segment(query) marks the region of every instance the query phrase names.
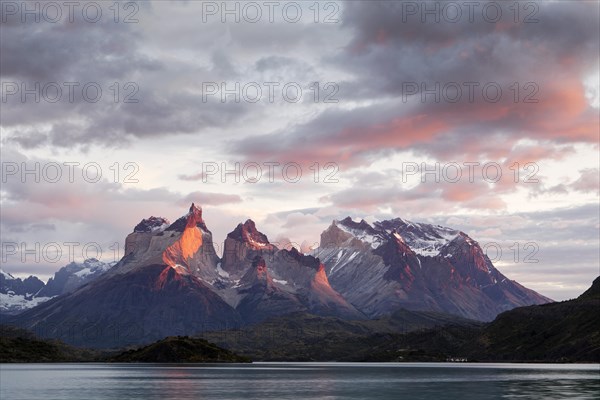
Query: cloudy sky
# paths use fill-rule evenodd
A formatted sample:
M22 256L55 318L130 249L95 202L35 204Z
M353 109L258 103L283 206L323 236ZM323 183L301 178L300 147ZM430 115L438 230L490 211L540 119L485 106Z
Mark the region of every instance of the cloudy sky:
M290 240L309 249L332 220L349 216L370 221L395 217L450 226L465 231L488 250L497 267L510 278L557 300L576 297L599 275L599 3L595 1L491 2L360 2L221 2L197 1L107 2L27 2L2 2L0 42L2 178L1 201L2 268L16 275L48 277L73 257L96 256L106 262L118 258L125 237L141 219L153 215L173 220L184 214L192 201L200 204L218 247L237 223L251 217L273 241Z

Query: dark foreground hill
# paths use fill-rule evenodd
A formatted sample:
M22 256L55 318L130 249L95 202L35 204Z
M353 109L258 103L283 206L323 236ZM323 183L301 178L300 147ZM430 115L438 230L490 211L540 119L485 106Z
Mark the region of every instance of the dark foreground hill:
M221 348L203 339L195 338L191 338L187 336L179 336L175 337L169 337L147 346L137 349L124 352L109 359L110 361L119 362L147 362L170 363L206 363L225 362L244 363L251 362L250 358L239 356L229 351Z
M176 363L189 362L250 362L250 358L239 356L202 339L185 337L169 337L145 347L123 351L100 351L70 346L57 340L48 340L39 338L28 331L10 326L0 326L0 363L17 363L82 362L172 362Z
M600 320L596 317L600 309L600 278L597 278L590 289L576 299L544 305L523 307L502 313L491 323L483 323L439 313L401 310L380 319L348 321L340 318L297 313L269 319L261 323L234 330L207 332L200 333L203 338L169 337L142 348L123 352L103 353L71 347L57 341L41 340L22 330L11 328L0 329L0 362L118 361L127 362L245 362L249 359L259 361L441 361L454 360L512 362L600 362Z
M261 324L235 331L205 333L203 337L240 354L249 356L255 360L290 361L442 361L453 359L476 361L533 362L600 362L600 320L597 316L600 309L600 278L597 278L590 289L576 299L537 306L522 307L502 313L492 322L485 324L431 314L428 321L422 313L403 310L385 318L367 321L351 321L300 314L271 319Z
M600 296L600 277L597 277L589 289L576 299L566 301L535 306L523 307L502 313L491 323L485 327L472 351L473 356L482 359L504 361L522 360L560 362L600 362Z
M349 321L333 317L324 317L299 313L270 319L260 324L237 330L203 333L202 337L221 346L256 360L267 361L389 361L397 359L388 355L389 347L396 354L396 345L411 333L418 337L423 332L438 332L452 328L469 333L471 338L481 329L482 323L438 313L400 310L391 315L374 320ZM433 357L427 353L422 358L419 352L397 361L432 361L445 360L447 356Z
M100 361L102 358L102 353L94 350L79 348L67 345L57 340L48 340L37 338L31 333L25 330L9 326L0 326L0 363L23 362L69 362L92 361Z

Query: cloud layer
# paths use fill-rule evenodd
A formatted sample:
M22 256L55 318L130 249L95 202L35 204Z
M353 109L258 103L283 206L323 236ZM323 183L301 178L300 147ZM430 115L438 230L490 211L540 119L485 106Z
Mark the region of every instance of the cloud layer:
M443 2L356 1L319 3L319 13L303 2L298 22L282 2L269 20L266 7L257 22L247 22L250 14L230 15L208 12L201 2L175 2L137 2L121 8L118 23L107 3L102 3L102 18L92 24L77 11L72 23L65 8L61 20L49 24L40 8L40 21L3 9L0 40L0 80L2 84L1 134L3 174L15 165L78 162L80 167L90 162L102 165L103 177L96 182L37 181L10 175L1 183L2 235L4 240L28 243L77 240L101 242L104 249L120 241L140 219L154 214L176 219L192 201L205 205L208 225L220 239L240 221L252 216L271 237L286 237L308 249L331 220L349 215L371 218L402 217L441 223L462 229L478 239L503 242L539 241L540 264L526 268L499 260L510 276L557 299L576 296L599 272L597 234L599 195L599 4L594 2L520 2L517 13L511 2L478 2L473 10ZM264 174L257 183L204 170L206 162L234 170L236 164L278 162L272 181ZM47 274L61 265L12 261L12 272ZM292 162L303 172L297 182L286 179L281 167ZM136 184L125 183L126 163L139 167ZM113 180L115 161L121 176ZM123 20L128 14L136 20L131 24ZM96 100L94 93L99 87L103 95Z

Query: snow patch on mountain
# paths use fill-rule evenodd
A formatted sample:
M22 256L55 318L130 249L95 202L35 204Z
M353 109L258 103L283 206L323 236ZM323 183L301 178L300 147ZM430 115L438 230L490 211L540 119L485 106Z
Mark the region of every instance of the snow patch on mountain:
M74 272L74 275L83 278L89 275L94 274L101 274L109 270L117 262L105 263L93 258L85 260L83 263L75 263L71 264L71 270L79 270L76 272Z
M269 243L265 243L254 240L252 237L248 236L247 240L249 244L255 248L261 249L269 246Z
M1 269L0 268L0 273L5 279L10 280L15 280L15 279L11 274L6 272Z
M407 241L407 243L412 250L417 254L423 256L430 257L434 257L440 254L441 248L445 246L457 236L457 232L456 234L440 235L442 236L437 238L433 237L418 238L418 236L412 240Z
M343 250L339 250L338 254L337 254L335 263L333 267L331 268L331 272L329 273L333 274L335 271L337 269L342 265L344 265L343 263L341 264L340 263L344 254L344 250L342 249Z
M408 245L413 252L421 256L428 257L434 257L440 254L440 250L458 236L460 232L451 228L423 223L416 223L399 218L391 220L378 222L375 223L375 229L382 229L395 236L399 235L401 240Z
M377 249L384 241L378 234L374 234L363 230L349 227L341 223L338 223L337 226L342 230L352 235L361 241L370 245L372 249Z
M221 267L221 263L219 262L217 265L217 271L218 275L224 278L229 278L230 276L228 272L224 271Z
M379 221L371 225L363 220L358 223L348 219L340 221L335 221L335 225L343 231L351 235L361 241L370 245L372 249L377 249L391 236L400 242L405 244L418 255L429 257L433 257L439 255L441 248L456 238L460 232L453 229L437 225L433 225L422 223L416 223L398 218L390 220Z
M11 291L10 290L7 294L0 293L0 312L8 314L15 314L34 307L38 305L51 299L53 297L33 297L22 295L18 295Z
M164 231L171 224L167 219L160 217L156 217L152 216L142 220L139 224L134 227L134 232L144 233L147 232L154 233L158 233Z

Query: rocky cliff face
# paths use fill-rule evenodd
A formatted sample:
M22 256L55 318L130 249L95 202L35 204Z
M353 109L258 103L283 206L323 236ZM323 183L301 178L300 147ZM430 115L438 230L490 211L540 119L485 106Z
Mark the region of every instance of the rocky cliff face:
M278 249L268 241L267 236L257 230L254 222L249 219L244 224L240 223L233 231L228 234L224 244L223 258L221 264L221 268L233 278L238 279L246 272L257 256L265 256L269 259Z
M217 266L219 259L214 248L212 234L206 225L202 217L202 209L192 204L188 213L169 225L167 219L154 217L143 220L126 239L125 255L121 261L110 271L110 275L125 273L153 264L167 265L184 273L188 273L198 277L208 282L214 281L217 276Z
M519 306L545 303L551 300L507 279L494 267L477 242L464 233L445 227L413 223L399 219L377 222L371 225L363 221L357 223L348 218L341 221L334 221L321 237L322 245L317 254L325 264L331 285L358 309L372 317L387 314L399 308L417 310L445 312L479 320L491 320L500 312Z
M371 224L364 221L355 222L350 218L334 222L323 234L317 257L302 253L295 248L279 249L249 220L238 225L227 237L222 260L215 252L211 233L204 221L201 208L192 204L188 213L171 224L164 218L152 217L142 220L127 237L124 257L115 265L93 280L14 318L14 322L49 337L61 338L69 343L107 347L152 341L168 335L181 335L257 323L272 317L298 312L356 320L385 315L401 309L442 312L480 320L491 320L500 312L517 306L545 303L548 299L509 280L496 270L477 243L466 234L445 227L411 223L398 218ZM120 332L127 327L136 330L129 336ZM110 331L107 326L119 330L118 335ZM64 332L71 325L71 333Z

